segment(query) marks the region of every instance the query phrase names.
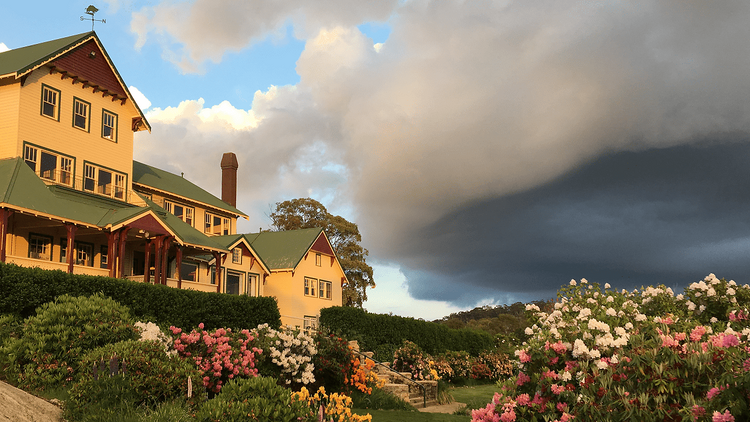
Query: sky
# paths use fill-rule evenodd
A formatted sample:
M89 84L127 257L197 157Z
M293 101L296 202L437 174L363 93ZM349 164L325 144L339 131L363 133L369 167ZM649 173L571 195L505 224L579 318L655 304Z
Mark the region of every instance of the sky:
M245 233L267 228L276 202L310 196L359 226L378 287L367 291L366 310L432 320L472 307L552 299L560 286L581 278L626 289L662 284L679 290L709 274L750 284L750 42L750 2L681 0L571 1L341 0L99 0L95 30L152 126L152 132L135 135L135 159L179 174L219 196L221 154L235 151L239 160L238 207L251 217L238 226ZM90 1L56 2L34 1L34 11L18 1L5 6L0 17L0 49L20 47L91 30L91 22L79 20Z

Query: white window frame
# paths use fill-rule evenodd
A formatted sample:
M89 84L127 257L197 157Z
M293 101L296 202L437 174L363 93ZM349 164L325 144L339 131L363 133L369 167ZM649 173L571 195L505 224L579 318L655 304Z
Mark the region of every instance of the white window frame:
M243 253L242 252L242 248L238 247L236 247L232 249L232 263L235 264L242 264L242 257Z
M117 142L118 115L114 113L104 109L102 111L102 129L101 134L102 138L107 139L114 142Z
M40 113L44 116L54 120L59 121L60 99L61 95L59 90L43 84L42 87L42 101ZM47 105L51 106L52 110L52 115L46 113L45 108L46 104Z
M178 217L183 221L193 227L194 215L194 208L186 206L183 204L173 201L165 199L164 201L165 207L167 211ZM174 211L176 207L180 207L184 210L182 216L178 216Z
M332 296L332 282L329 281L319 280L319 293L318 298L319 296L322 300L323 299L331 300Z
M318 324L318 317L316 316L304 315L303 320L303 330L308 333L317 330Z
M91 112L91 104L87 102L76 97L74 97L73 105L73 127L83 130L88 132L90 128ZM78 119L83 119L83 126L78 125Z
M317 297L317 289L316 291L317 286L316 285L318 280L310 277L305 277L304 280L304 296L309 297Z
M231 234L231 226L229 218L206 212L204 219L204 233L211 235L227 235Z
M62 184L68 186L72 186L73 182L73 158L31 145L26 144L24 147L24 160L29 166L40 178ZM55 158L55 166L52 173L41 170L43 153Z
M31 233L29 234L28 253L29 258L50 261L52 260L52 249L53 237Z
M104 196L122 200L125 200L126 192L126 178L125 174L117 172L107 168L90 163L84 163L84 174L82 190ZM100 184L103 173L107 173L111 176L109 184ZM88 183L94 184L92 189L88 188Z

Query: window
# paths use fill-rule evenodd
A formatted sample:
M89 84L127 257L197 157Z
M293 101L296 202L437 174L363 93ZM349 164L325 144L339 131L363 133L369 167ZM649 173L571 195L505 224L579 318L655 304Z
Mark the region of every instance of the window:
M236 247L232 249L232 263L239 264L243 263L242 262L242 255L243 253L241 248L240 247Z
M182 261L180 268L180 275L182 279L187 281L198 282L198 265L194 263L190 262Z
M67 239L65 238L61 238L60 241L61 252L60 253L60 262L67 262Z
M227 294L239 295L240 291L239 290L240 286L242 283L242 273L231 271L227 271L226 278L226 285L225 290Z
M38 175L43 179L71 186L73 181L72 173L73 165L73 158L49 151L27 144L24 147L24 159L28 166Z
M100 268L108 268L108 248L105 244L100 247Z
M321 254L317 253L315 257L315 265L317 266L321 266L322 264L322 258Z
M59 121L59 111L60 91L50 87L46 85L42 85L42 95L41 114L43 115Z
M331 297L332 283L330 282L321 280L319 283L319 297L322 298L327 299L331 299Z
M86 131L89 131L90 103L84 101L74 97L74 105L73 126Z
M230 223L228 218L218 216L210 213L205 213L204 229L204 233L208 234L221 235L230 235Z
M75 242L75 264L85 266L93 266L93 244L81 242Z
M51 260L52 256L51 252L52 248L52 238L47 236L40 235L34 234L29 234L29 245L28 256L29 258L45 260Z
M307 296L312 297L316 297L316 282L317 280L310 278L305 277L304 282L304 295Z
M84 166L84 181L83 185L84 191L91 192L119 199L124 200L125 196L125 180L126 178L124 174L118 173L87 163Z
M117 142L117 115L106 110L102 110L102 137L112 141Z
M248 274L246 287L245 294L249 296L258 296L258 274Z
M303 327L304 331L308 332L312 331L317 330L318 320L317 316L311 316L305 315L304 318Z
M165 199L165 209L169 212L178 217L185 222L191 226L193 226L193 222L194 208L185 206Z

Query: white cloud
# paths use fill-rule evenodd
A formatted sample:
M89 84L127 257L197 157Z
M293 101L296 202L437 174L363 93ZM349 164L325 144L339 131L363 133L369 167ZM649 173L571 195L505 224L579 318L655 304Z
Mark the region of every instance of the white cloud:
M144 111L150 107L151 103L145 95L139 90L133 86L129 86L128 89L132 95L135 101L142 110Z
M0 52L2 52L10 50L11 49L7 47L4 43L0 43Z

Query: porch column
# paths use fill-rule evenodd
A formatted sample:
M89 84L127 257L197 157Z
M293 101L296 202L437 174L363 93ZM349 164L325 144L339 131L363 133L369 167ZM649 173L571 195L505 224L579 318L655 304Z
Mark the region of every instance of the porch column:
M144 276L143 283L150 283L150 267L149 267L151 251L151 247L153 240L146 239L145 253Z
M178 245L176 248L176 271L178 282L178 289L181 289L182 278L181 273L181 267L183 251L182 250L182 246Z
M74 262L75 262L74 257L75 252L74 249L74 241L77 228L74 224L66 224L67 240L67 253L66 258L68 266L68 273L73 274Z
M155 257L154 260L155 264L154 269L155 267L153 284L161 284L162 258L162 245L164 240L164 236L159 236L155 239L154 250Z
M5 262L6 260L7 245L8 223L9 218L13 211L5 208L0 208L0 262Z
M122 278L124 277L124 261L125 247L127 239L127 235L131 227L123 227L119 232L119 241L117 261L117 272L115 276Z
M117 261L117 247L119 243L119 231L107 233L108 244L107 247L107 267L109 271L109 277L116 277Z
M171 245L172 240L172 236L166 236L163 241L162 250L162 276L160 281L162 285L167 285L168 271L168 252Z
M215 267L216 265L215 274L215 279L217 287L217 293L221 293L221 266L222 268L221 254L217 252L213 252L213 256L215 260Z

